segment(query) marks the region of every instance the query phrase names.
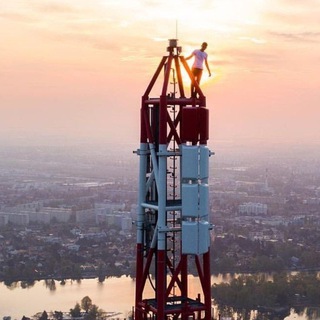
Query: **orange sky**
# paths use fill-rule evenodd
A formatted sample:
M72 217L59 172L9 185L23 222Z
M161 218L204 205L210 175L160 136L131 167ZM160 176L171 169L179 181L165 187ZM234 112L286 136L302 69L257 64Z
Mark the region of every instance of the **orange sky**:
M61 137L66 141L75 137L90 140L139 142L139 117L140 99L162 57L165 53L169 38L175 38L178 32L179 45L183 47L183 55L187 56L205 40L209 45L207 51L213 76L209 80L204 73L203 89L210 112L211 143L218 141L244 142L256 140L268 143L320 143L320 31L319 26L320 0L199 0L195 1L181 0L31 0L25 1L11 0L0 3L0 28L1 32L0 51L0 132L2 137L35 135Z

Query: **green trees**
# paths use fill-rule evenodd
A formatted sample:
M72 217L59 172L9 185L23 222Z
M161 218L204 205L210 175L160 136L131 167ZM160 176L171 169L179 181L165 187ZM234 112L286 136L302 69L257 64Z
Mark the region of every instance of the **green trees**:
M63 312L59 311L54 311L53 315L54 317L54 319L58 320L62 320L63 318Z
M44 310L42 314L39 319L40 320L48 320L48 313L45 311Z
M226 305L234 308L255 309L261 306L271 308L282 306L294 307L295 305L312 306L317 306L320 299L320 280L315 273L301 273L293 276L289 276L284 272L279 274L275 274L272 281L266 279L257 275L253 276L242 276L233 280L229 283L215 284L212 288L213 297L219 305Z
M72 317L80 317L81 315L81 308L79 303L76 303L75 307L72 309L70 309L70 313Z
M309 225L305 227L290 225L287 227L283 227L279 234L284 234L284 240L280 241L254 240L240 236L236 236L236 234L241 234L242 231L234 228L229 229L229 233L221 237L216 237L212 245L211 265L213 273L236 272L242 272L246 273L253 272L277 272L285 270L318 270L320 266L320 253L317 249L317 243L319 243L320 237L318 230L318 226ZM269 230L268 235L273 231Z
M86 318L87 320L92 319L96 319L101 315L101 311L100 311L98 306L93 304L92 304L90 309L88 313L88 316Z
M79 317L84 316L84 319L89 320L94 320L100 318L103 313L103 309L102 311L97 305L93 304L91 298L88 296L84 296L81 301L81 306L78 302L73 309L70 309L70 315L73 317ZM83 315L80 310L84 310L85 314Z
M87 296L85 296L81 301L81 305L82 309L84 309L87 314L88 312L92 306L92 300Z

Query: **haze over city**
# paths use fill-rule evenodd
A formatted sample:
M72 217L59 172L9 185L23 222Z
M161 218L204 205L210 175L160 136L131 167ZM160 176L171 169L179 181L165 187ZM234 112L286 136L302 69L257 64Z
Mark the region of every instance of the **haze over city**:
M320 0L293 1L287 0L247 0L185 1L127 0L59 1L41 0L21 1L13 0L0 3L0 16L1 40L0 47L0 100L0 123L1 143L49 143L56 139L66 143L78 139L89 141L139 143L139 117L140 99L166 50L168 39L177 37L182 48L182 55L187 56L204 41L208 42L209 63L213 74L210 79L205 72L202 85L210 112L210 142L223 141L242 143L257 141L265 143L314 144L320 141L319 119L320 37L319 28Z

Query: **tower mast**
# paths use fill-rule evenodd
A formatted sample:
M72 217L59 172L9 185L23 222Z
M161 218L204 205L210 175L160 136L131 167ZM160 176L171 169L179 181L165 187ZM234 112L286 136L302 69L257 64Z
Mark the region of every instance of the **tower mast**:
M181 52L177 39L171 39L167 49L168 55L163 57L141 100L140 147L137 152L140 158L139 171L139 185L137 227L136 262L135 320L152 319L162 320L171 319L200 319L211 320L210 247L209 196L208 178L210 152L207 146L209 135L209 115L204 94L194 79L193 75ZM189 297L188 271L192 268L197 272L201 290L197 297ZM183 68L196 89L196 97L186 98L182 74ZM163 73L160 97L150 97L152 88ZM173 74L173 92L169 92L170 80ZM147 293L149 286L154 290L152 294Z

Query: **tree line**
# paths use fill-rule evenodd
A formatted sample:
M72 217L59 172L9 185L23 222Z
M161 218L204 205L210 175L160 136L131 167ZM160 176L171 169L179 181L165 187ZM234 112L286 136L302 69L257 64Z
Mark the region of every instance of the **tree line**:
M212 294L215 301L220 307L228 306L238 311L243 310L275 310L284 309L289 310L294 307L298 313L306 307L319 307L320 295L320 280L317 273L299 273L295 275L289 275L286 273L278 273L273 275L273 280L268 279L265 275L258 275L242 276L232 279L230 283L213 284L212 289Z
M86 296L82 298L81 303L77 302L73 308L71 308L69 313L72 318L80 318L86 320L91 320L102 319L105 312L104 310L99 308L98 306L94 304L89 296ZM45 309L42 313L40 312L36 318L39 320L47 320L52 319L59 320L63 320L63 312L59 311L56 311L52 312L52 318L51 316L50 318L48 313ZM24 316L23 316L22 320L29 320L31 319Z

